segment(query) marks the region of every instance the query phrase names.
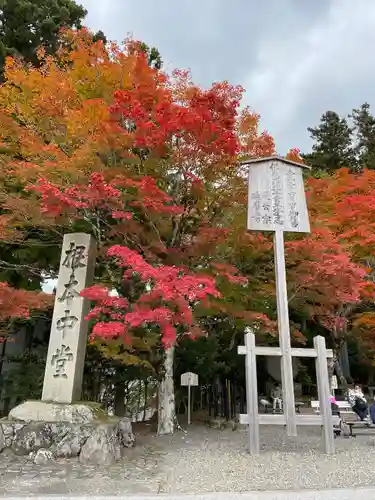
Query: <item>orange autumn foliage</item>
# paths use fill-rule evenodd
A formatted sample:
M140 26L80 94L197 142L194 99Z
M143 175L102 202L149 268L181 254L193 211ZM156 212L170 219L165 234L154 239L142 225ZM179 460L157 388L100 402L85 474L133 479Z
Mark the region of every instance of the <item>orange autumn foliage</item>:
M340 169L332 177L319 179L309 179L308 186L308 196L310 209L313 215L315 227L320 228L324 227L330 229L345 250L350 253L352 261L361 267L365 271L368 287L372 287L374 282L375 232L375 171L366 169L360 173L350 173L348 169ZM352 328L368 357L374 359L374 339L373 329L375 318L375 314L372 309L374 295L367 297L361 308L351 315Z
M0 281L0 343L4 341L12 331L8 329L12 319L30 319L32 311L40 310L44 310L50 307L53 302L53 296L33 291L19 290L11 287L6 283Z
M318 224L330 227L348 249L352 252L355 259L363 262L367 259L372 259L375 253L375 170L365 170L361 173L350 173L348 169L340 169L331 178L315 179L309 179L308 186L309 207Z
M145 56L137 50L137 44L130 39L121 46L113 44L106 48L101 41L93 43L90 34L86 29L78 32L66 32L65 41L55 58L39 51L40 69L27 66L9 57L6 66L6 83L0 88L0 146L2 154L2 175L13 175L24 184L45 176L59 184L79 182L92 172L125 169L134 170L135 159L133 152L139 138L136 131L124 133L124 124L113 119L113 105L124 106L121 102L121 93L125 92L133 107L150 105L148 112L150 117L166 102L171 100L184 106L190 106L196 101L197 112L205 100L210 106L211 95L222 100L221 109L217 109L218 116L223 119L223 111L233 99L234 110L241 97L242 89L225 83L217 84L207 91L203 91L193 84L188 72L175 72L170 76L148 66ZM199 175L209 182L225 183L237 175L236 159L221 148L219 155L212 155L212 148L206 152L202 150L203 136L200 141L200 147L175 138L168 145L172 150L174 166L184 170L187 161L195 161L194 175ZM272 138L266 133L258 134L259 116L245 109L238 116L226 117L229 121L236 118L238 137L241 147L239 153L249 156L270 155L274 149ZM160 163L156 168L151 159L164 159L165 152L157 144L148 154L146 165L149 174L160 173Z
M214 273L210 259L226 258L216 250L225 243L225 229L236 216L242 217L247 194L246 184L238 159L274 154L274 143L269 133L258 133L259 116L248 109L239 110L242 88L222 82L203 90L193 83L188 72L176 71L169 75L148 66L146 59L134 41L129 40L121 46L113 44L105 48L101 42L93 43L88 32L84 30L75 33L67 32L64 43L55 58L39 52L40 68L26 67L19 61L8 59L6 70L7 81L0 89L0 130L2 173L0 197L5 212L0 218L0 226L3 239L17 238L25 227L40 227L61 233L77 221L95 225L95 234L103 246L103 256L110 245L118 241L141 253L154 265L187 265L192 269L204 267ZM121 199L108 200L107 207L90 186L96 175L101 175L101 187L115 186L121 190ZM50 198L64 205L44 205L42 211L36 195L46 196L44 187L48 187ZM82 193L92 196L83 209L71 190L77 188ZM109 224L106 210L110 204L113 217ZM23 189L31 185L38 186L37 192ZM242 233L244 225L238 225L234 229Z

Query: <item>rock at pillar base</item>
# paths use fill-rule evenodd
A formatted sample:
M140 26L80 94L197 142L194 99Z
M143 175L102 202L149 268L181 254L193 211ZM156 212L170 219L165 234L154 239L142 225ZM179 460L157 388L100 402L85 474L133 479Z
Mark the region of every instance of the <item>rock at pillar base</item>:
M113 424L104 424L92 427L90 434L82 448L79 457L79 461L84 464L105 465L112 465L113 463L121 458L121 443L119 433L119 426L118 422Z
M52 452L50 450L46 449L39 449L36 453L32 451L29 455L29 459L31 459L35 465L42 465L47 464L51 462L54 462L54 456Z
M90 404L90 405L82 403L78 404L70 404L50 403L39 401L27 401L12 409L9 414L9 420L14 420L26 422L68 422L76 424L81 424L93 421L102 415L105 415L99 404Z
M67 433L64 436L58 443L56 447L56 454L58 457L67 458L77 457L80 453L84 444L87 440L90 434L90 429L87 429L83 426L76 426Z
M6 447L6 438L3 430L1 426L0 428L0 454Z
M52 436L51 427L49 424L40 422L31 423L16 431L12 445L12 449L16 455L27 455L33 451L37 451L42 448L49 448L52 444Z
M124 449L133 447L135 441L130 419L125 418L109 417L99 405L94 403L70 405L66 404L46 403L38 401L29 401L18 406L11 411L7 420L0 420L0 451L10 449L17 455L27 455L37 464L47 463L55 458L70 458L77 457L81 463L97 465L110 465L120 459Z
M122 418L119 422L119 433L120 441L121 445L125 448L131 448L134 446L135 442L135 438L132 429L132 424L130 419L126 418Z

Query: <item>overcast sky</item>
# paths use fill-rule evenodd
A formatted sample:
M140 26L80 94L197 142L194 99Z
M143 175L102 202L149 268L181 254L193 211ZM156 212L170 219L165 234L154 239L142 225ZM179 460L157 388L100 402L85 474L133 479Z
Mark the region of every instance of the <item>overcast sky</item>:
M262 115L262 124L275 138L278 151L282 154L291 147L298 147L305 152L311 146L306 128L317 124L322 113L329 109L346 114L366 101L375 105L375 59L373 55L375 44L375 0L125 0L79 0L89 11L85 25L95 30L101 29L109 39L121 41L129 34L159 49L168 69L175 68L190 68L195 81L206 86L214 81L227 80L234 84L240 84L246 89L245 102Z

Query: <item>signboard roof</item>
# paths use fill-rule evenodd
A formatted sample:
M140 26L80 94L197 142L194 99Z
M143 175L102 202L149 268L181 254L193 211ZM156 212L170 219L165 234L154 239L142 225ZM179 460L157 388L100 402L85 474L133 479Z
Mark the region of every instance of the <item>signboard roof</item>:
M285 164L286 165L291 165L296 166L310 170L311 168L310 166L293 161L277 155L274 156L264 157L253 159L245 160L240 162L241 165L245 165L249 164L260 163L272 160L274 161L278 161Z

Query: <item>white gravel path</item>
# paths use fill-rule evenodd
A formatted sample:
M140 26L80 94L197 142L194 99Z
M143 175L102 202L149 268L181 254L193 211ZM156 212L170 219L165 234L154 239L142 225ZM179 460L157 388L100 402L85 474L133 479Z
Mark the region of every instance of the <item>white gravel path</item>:
M375 496L375 488L361 488L359 489L343 489L319 490L305 490L285 491L281 490L277 491L240 493L213 493L193 494L153 495L142 495L96 496L53 496L54 500L117 500L121 499L126 500L374 500ZM46 500L45 496L36 497L36 496L23 497L7 497L8 499L21 500Z
M208 429L203 432L195 432L185 437L179 435L169 439L169 444L173 449L162 459L167 463L164 492L209 492L267 490L317 488L359 487L375 485L375 436L359 436L354 439L339 438L335 440L336 446L336 454L330 457L324 454L323 440L317 428L299 428L299 437L289 439L279 427L263 427L261 434L262 451L260 457L250 457L246 450L246 431L225 431L221 433ZM177 446L178 440L185 443L185 446Z
M260 457L250 457L246 451L246 431L219 431L200 426L192 426L187 435L179 433L171 437L158 438L150 436L140 438L138 446L126 456L121 464L108 468L85 467L78 464L66 463L37 467L18 460L11 463L5 458L0 458L0 495L33 494L113 495L165 493L247 492L257 490L293 490L375 486L375 436L359 436L355 439L338 438L335 442L337 449L336 455L328 458L323 451L323 444L319 430L312 428L299 428L299 437L289 439L279 427L263 427L261 435L262 451Z

